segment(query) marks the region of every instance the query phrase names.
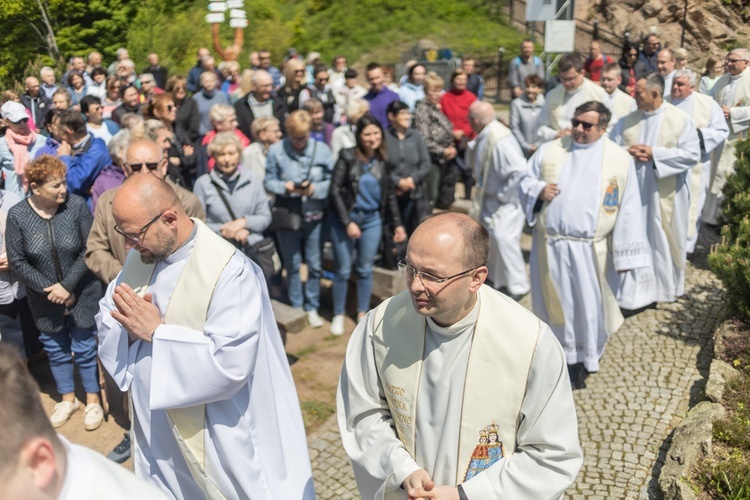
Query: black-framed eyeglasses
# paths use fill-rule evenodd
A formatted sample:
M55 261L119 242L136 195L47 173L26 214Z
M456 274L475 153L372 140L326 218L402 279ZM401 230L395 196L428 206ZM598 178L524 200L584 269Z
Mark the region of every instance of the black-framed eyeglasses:
M159 167L161 163L161 159L159 162L145 162L134 164L128 163L124 164L134 172L140 172L144 166L150 171L156 171Z
M579 126L579 125L583 127L585 131L592 130L590 129L598 124L586 122L574 118L574 119L571 120L571 124L573 128L575 128Z
M439 277L423 271L418 271L402 259L397 265L398 270L407 280L411 281L418 277L426 288L431 285L436 285L444 283L452 279L466 275L478 269L481 265L447 277Z
M163 211L141 228L138 232L134 233L124 232L116 225L113 226L114 230L121 235L127 239L132 241L136 243L140 243L142 241L142 237L148 229L153 224L163 216Z
M730 59L728 58L724 60L728 63L736 64L737 63L747 61L746 59Z

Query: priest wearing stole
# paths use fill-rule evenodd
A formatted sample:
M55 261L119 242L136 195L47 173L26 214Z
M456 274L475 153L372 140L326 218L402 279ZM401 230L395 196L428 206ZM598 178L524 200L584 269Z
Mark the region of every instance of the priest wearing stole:
M606 91L597 84L585 78L584 59L576 52L563 55L558 64L560 83L546 94L544 106L539 116L537 136L542 143L548 141L571 134L571 122L576 108L585 102L594 101L601 102L611 109L610 99Z
M657 74L652 74L636 83L636 102L639 110L619 120L611 134L611 139L625 148L634 157L642 202L641 214L652 255L651 265L622 274L617 300L622 308L632 310L641 308L656 302L672 302L685 293L684 289L690 194L687 181L690 169L697 165L700 158L700 145L695 125L691 117L663 100L664 78Z
M472 169L475 181L469 215L485 227L490 234L490 250L488 263L488 279L495 289L506 291L516 301L528 293L529 287L520 241L524 225L524 215L518 199L518 184L526 169L526 160L520 145L509 129L496 120L493 105L484 101L476 101L469 108L469 124L477 135L467 146L467 162Z
M563 347L574 389L585 387L585 378L589 372L597 372L607 339L621 326L623 319L615 295L619 282L619 273L646 266L650 263L650 254L640 213L641 200L634 162L628 153L604 136L611 117L610 111L601 103L592 101L577 107L571 135L542 145L529 162L529 170L521 182L521 198L528 223L534 227L532 251L530 259L533 311L543 321L548 323Z
M124 236L130 249L122 272L110 284L97 316L101 361L122 390L130 390L134 465L136 474L178 499L264 498L314 499L314 491L302 417L289 366L275 322L263 275L258 267L199 220L188 218L173 188L155 175L135 175L127 178L114 197L112 208L117 231Z
M370 311L355 329L348 346L337 395L338 420L344 446L351 459L361 497L368 499L421 499L559 498L574 481L582 463L575 410L563 352L548 326L515 301L483 284L488 274L489 233L468 215L445 212L426 217L410 238L405 260L398 264L409 288Z
M711 95L721 107L730 131L727 139L721 147L717 148L712 157L709 192L707 198L703 214L707 223L716 225L720 223L721 205L723 198L722 190L728 176L734 172L735 152L735 146L737 142L747 136L747 131L750 125L750 50L742 48L732 50L725 58L725 72L711 90Z
M690 190L690 201L688 217L688 230L686 250L688 254L692 254L695 249L701 224L702 216L710 181L710 172L712 152L721 146L728 137L729 129L720 106L708 95L698 93L694 90L696 77L695 73L690 70L682 69L675 71L673 76L671 94L667 101L688 114L693 120L699 136L701 157L697 165L690 170L688 182Z

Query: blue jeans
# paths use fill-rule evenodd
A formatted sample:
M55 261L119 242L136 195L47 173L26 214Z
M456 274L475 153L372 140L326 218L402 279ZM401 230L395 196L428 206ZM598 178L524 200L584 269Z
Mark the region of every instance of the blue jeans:
M335 265L333 284L333 309L334 315L344 314L348 287L348 282L352 267L353 259L357 277L357 312L367 312L370 308L372 284L372 270L374 266L374 261L382 236L382 224L379 211L367 214L353 210L350 214L350 218L359 226L362 233L358 240L350 239L338 218L332 217L330 232L330 238L334 255ZM357 257L352 258L355 248Z
M322 270L321 232L323 224L322 220L312 222L303 222L301 229L293 232L287 231L277 233L283 267L286 269L289 289L288 294L291 305L296 308L303 308L303 300L302 284L300 276L300 268L302 261L302 249L304 248L305 261L307 265L308 277L304 292L304 307L305 311L317 310L319 306L320 281Z
M75 353L75 361L78 366L79 372L84 389L86 393L99 393L97 358L97 344L94 330L80 328L74 324L71 318L67 317L64 328L58 332L40 332L40 339L48 356L50 366L56 385L57 391L61 394L73 393L75 389L73 369L73 357L70 352Z

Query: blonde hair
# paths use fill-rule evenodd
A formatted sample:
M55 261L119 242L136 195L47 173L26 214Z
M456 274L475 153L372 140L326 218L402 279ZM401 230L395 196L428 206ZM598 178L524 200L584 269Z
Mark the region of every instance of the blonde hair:
M298 59L290 59L286 64L284 71L284 75L286 80L286 86L290 88L297 88L296 77L296 70L306 70L304 63Z
M264 116L256 119L252 122L251 129L251 133L254 138L258 140L259 133L274 125L278 126L280 125L279 121L276 117L272 116Z
M209 113L209 117L212 123L217 122L222 122L228 118L232 116L236 116L236 112L233 106L226 104L215 104L210 108Z
M253 87L252 79L254 72L252 69L246 69L242 71L239 82L239 95L243 96L247 94L252 91Z
M306 133L310 131L312 123L312 119L309 113L304 110L296 110L287 117L285 124L288 134L291 135Z
M235 146L238 153L242 153L242 145L240 140L234 132L221 132L215 136L215 138L207 145L207 154L212 157L216 154L219 153L229 146Z
M426 90L429 88L431 89L436 87L442 90L444 86L444 81L435 71L429 71L425 77L423 84L424 89Z

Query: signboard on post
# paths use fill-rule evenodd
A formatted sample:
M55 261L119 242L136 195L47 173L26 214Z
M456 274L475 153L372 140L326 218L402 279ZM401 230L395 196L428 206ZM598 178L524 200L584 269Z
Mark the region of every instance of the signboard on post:
M554 20L557 12L557 1L553 0L527 0L526 6L525 19L527 22L540 21Z
M549 20L545 22L545 40L544 51L548 53L558 53L573 52L575 49L575 21L559 20Z

